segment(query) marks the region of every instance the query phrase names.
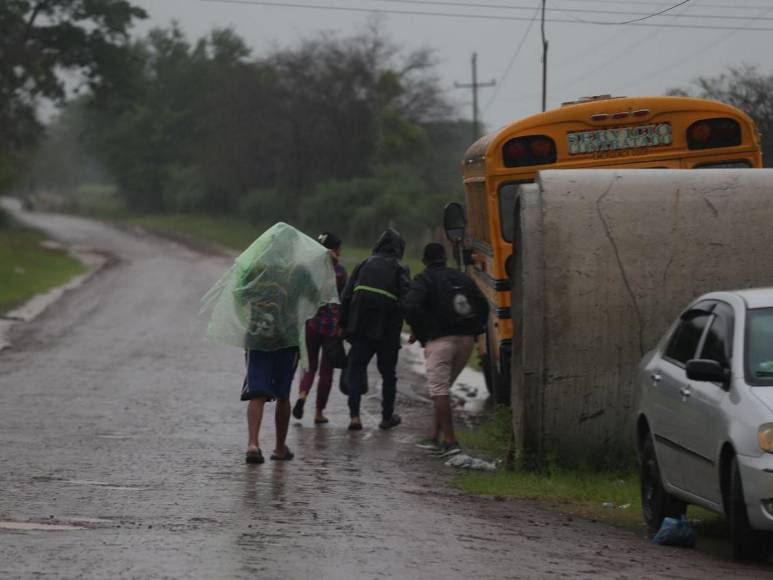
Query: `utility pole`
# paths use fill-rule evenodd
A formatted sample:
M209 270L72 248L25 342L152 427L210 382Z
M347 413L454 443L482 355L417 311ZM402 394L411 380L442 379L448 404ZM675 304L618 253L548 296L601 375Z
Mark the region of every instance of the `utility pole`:
M473 109L473 141L476 141L479 137L478 100L478 89L482 87L491 87L495 85L496 81L492 79L490 82L482 83L477 83L477 53L473 53L471 62L472 66L472 83L455 83L455 88L471 88L473 97L472 105Z
M545 27L545 22L546 0L542 0L541 26L543 50L542 62L543 66L542 83L542 111L546 111L547 71L548 42L546 38Z

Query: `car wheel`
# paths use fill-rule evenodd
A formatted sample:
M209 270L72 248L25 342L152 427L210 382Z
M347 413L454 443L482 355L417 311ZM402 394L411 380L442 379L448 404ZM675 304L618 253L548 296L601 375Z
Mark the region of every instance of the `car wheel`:
M752 529L749 522L746 505L743 494L743 489L740 472L736 458L734 457L731 465L729 499L727 513L729 522L733 555L736 559L759 561L767 561L770 555L771 537L769 533Z
M680 517L686 513L686 504L667 492L663 487L653 443L652 438L648 435L643 445L641 456L640 481L641 501L644 518L646 523L651 530L655 531L659 529L665 517Z

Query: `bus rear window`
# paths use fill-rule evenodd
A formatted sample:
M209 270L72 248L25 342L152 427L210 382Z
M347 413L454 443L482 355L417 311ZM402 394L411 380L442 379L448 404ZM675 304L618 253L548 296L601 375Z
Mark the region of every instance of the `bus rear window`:
M533 180L520 180L522 181L510 182L500 186L498 194L501 231L503 239L507 242L512 243L514 227L514 216L515 202L518 186L525 183L533 183Z

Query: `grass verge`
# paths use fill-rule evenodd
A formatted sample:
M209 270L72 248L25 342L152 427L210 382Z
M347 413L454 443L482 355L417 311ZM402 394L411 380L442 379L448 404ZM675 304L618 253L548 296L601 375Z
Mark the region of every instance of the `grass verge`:
M0 314L6 313L35 295L65 283L75 276L84 273L86 268L83 264L69 256L64 251L45 248L40 245L46 238L40 232L15 225L9 225L0 229L0 278L3 282L0 286Z
M450 486L470 493L536 501L544 507L567 514L626 528L641 534L646 533L640 502L638 474L632 469L617 471L568 470L549 468L541 471L500 470L492 473L486 472L463 471L451 480ZM489 459L502 459L506 455L511 435L510 409L500 407L487 412L479 426L459 430L458 435L462 447L475 455L482 455ZM694 525L699 536L707 538L727 538L727 525L722 517L696 506L689 506L688 517Z

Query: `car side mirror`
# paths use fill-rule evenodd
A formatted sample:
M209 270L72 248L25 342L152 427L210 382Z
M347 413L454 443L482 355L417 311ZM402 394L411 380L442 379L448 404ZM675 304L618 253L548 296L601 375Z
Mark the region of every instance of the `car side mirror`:
M687 361L686 366L686 374L688 379L697 381L716 382L726 385L729 383L730 376L730 372L728 368L722 366L718 361L707 359L692 359Z
M444 229L448 240L454 244L463 243L467 223L465 213L463 207L458 202L453 202L446 205L444 209L443 216Z

